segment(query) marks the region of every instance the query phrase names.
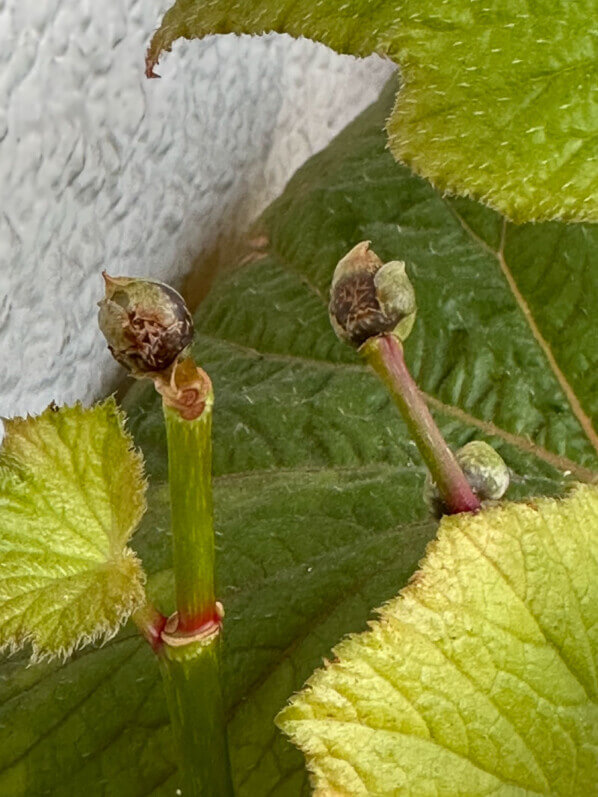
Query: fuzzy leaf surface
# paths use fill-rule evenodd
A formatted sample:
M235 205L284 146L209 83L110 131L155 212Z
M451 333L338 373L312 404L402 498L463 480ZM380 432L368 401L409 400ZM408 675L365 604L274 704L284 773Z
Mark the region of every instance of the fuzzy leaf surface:
M492 211L468 200L448 201L396 162L387 150L383 126L397 91L392 83L379 102L301 169L262 219L252 258L221 276L197 313L194 355L211 376L215 388L214 463L219 597L225 605L224 680L235 788L239 797L309 795L303 756L274 725L275 716L346 633L364 631L372 609L395 596L414 571L436 529L423 501L424 467L386 391L352 351L336 340L327 317L327 293L335 263L358 241L368 239L383 259L405 259L418 296L418 318L405 348L408 365L424 392L446 438L454 448L478 437L495 445L513 472L508 498L560 493L572 481L592 481L598 468L592 433L598 417L598 332L596 328L598 230L587 224L572 228L557 223L514 227ZM0 666L0 794L105 797L171 796L178 784L158 668L147 645L128 627L105 647L80 651L68 664L25 668L12 658ZM130 427L143 451L149 476L148 511L134 540L149 576L147 590L167 613L173 608L165 436L160 405L149 386L135 383L125 401Z
M473 794L478 795L548 794L565 796L595 794L598 756L598 487L584 486L562 501L546 498L519 504L508 503L471 515L444 517L419 571L400 596L384 606L368 632L347 639L333 650L337 661L316 672L277 719L281 727L305 753L317 795Z
M487 3L458 0L442 3L431 0L383 0L379 2L324 0L314 3L309 0L176 0L152 40L147 57L150 74L159 57L178 37L199 38L216 33L259 34L272 31L318 40L339 52L363 56L377 51L400 65L403 83L388 123L389 144L396 158L432 182L439 190L477 198L517 222L556 219L598 222L598 96L595 90L598 76L598 36L593 22L598 16L598 0Z
M76 647L91 640L110 638L144 598L143 575L139 561L127 544L145 509L142 459L134 449L132 439L124 429L123 415L112 398L94 407L49 408L39 416L5 420L5 435L0 453L0 646L14 650L31 641L34 658L66 656Z

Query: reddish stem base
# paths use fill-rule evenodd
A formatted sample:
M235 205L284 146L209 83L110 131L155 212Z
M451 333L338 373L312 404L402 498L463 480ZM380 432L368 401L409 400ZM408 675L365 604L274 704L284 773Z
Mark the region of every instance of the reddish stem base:
M436 424L415 382L408 371L400 342L390 334L369 339L361 350L367 361L388 387L437 486L443 503L449 514L478 511L481 505Z

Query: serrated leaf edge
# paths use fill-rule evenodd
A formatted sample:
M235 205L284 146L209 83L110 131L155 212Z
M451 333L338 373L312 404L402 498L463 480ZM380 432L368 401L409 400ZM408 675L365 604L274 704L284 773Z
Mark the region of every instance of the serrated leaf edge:
M319 784L320 776L311 760L320 757L306 740L304 735L297 731L294 726L303 724L303 720L286 720L286 716L294 707L296 702L302 702L305 693L309 694L318 686L329 670L339 668L347 649L352 653L350 649L353 642L367 636L387 622L392 622L392 615L387 618L387 613L396 611L398 607L418 606L417 594L427 588L427 573L425 569L428 558L433 556L439 546L439 542L446 534L451 534L462 515L445 516L446 524L440 526L437 536L428 543L423 557L405 587L395 596L373 611L377 618L368 621L368 630L360 633L351 633L344 637L332 650L333 660L324 659L324 666L315 670L305 683L299 692L295 693L275 718L275 724L305 756L305 762L315 797L341 797L345 792L338 792L327 787L323 789ZM586 484L573 484L563 498L544 497L530 498L516 502L488 502L477 516L499 513L505 510L509 505L532 506L538 511L540 507L567 503L582 494L592 493L598 497L598 487ZM407 601L411 596L415 596L412 601Z
M34 632L26 632L16 640L12 639L0 645L0 654L12 656L31 644L31 653L27 666L58 660L63 663L69 659L77 651L89 645L102 646L115 637L134 612L143 605L145 598L145 592L144 587L147 581L147 576L142 567L141 560L131 548L125 547L123 554L123 559L128 559L138 565L139 587L135 595L131 595L130 600L123 605L114 624L105 621L99 624L94 633L81 635L70 645L51 650L45 649L39 646Z
M104 645L117 634L126 621L145 601L145 586L148 580L141 561L133 549L126 545L117 554L121 561L129 560L137 566L138 578L136 594L131 594L129 601L124 602L113 625L107 621L100 622L93 633L80 635L70 645L52 650L44 649L37 644L35 632L26 632L16 639L12 639L0 644L0 654L11 656L31 644L31 653L28 666L55 660L65 661L76 651L91 644ZM118 428L127 442L127 453L131 455L133 466L132 476L139 484L141 489L136 492L138 502L135 508L136 519L132 526L127 539L131 539L138 527L147 509L147 500L146 496L148 484L143 456L137 449L133 438L127 427L127 416L117 403L114 394L88 408L79 400L73 405L63 405L66 409L78 411L81 415L90 410L101 409L116 420ZM10 418L1 417L5 432L0 449L0 478L11 478L11 467L22 467L23 462L4 450L5 444L10 442L10 436L19 425L61 410L53 401L38 415L27 414Z

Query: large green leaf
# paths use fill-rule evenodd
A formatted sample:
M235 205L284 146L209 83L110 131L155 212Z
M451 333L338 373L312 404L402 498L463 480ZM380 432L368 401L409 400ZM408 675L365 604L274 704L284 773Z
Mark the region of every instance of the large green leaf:
M381 127L392 103L396 86L391 84L382 99L301 170L259 225L268 242L249 263L222 276L199 311L195 355L213 378L216 396L214 420L215 500L219 541L219 593L225 604L225 684L234 775L239 796L307 794L303 758L274 726L274 717L345 633L364 630L372 608L393 597L412 574L435 530L422 499L424 469L390 398L353 352L337 341L327 319L327 289L336 262L354 243L368 238L380 256L405 258L418 293L419 313L405 356L451 445L458 446L477 436L496 445L512 470L511 498L561 491L568 481L592 479L598 467L593 424L598 414L596 379L598 356L595 308L598 277L591 264L598 249L598 229L554 224L514 228L491 211L469 201L449 202L392 160ZM128 630L103 648L80 653L67 666L25 668L11 660L1 666L0 795L171 795L176 781L158 669L146 645ZM154 389L136 383L126 402L131 427L144 452L150 481L148 514L134 540L149 576L148 589L164 604L171 588L164 429ZM545 284L536 297L536 281L542 276Z
M280 725L305 752L317 794L376 795L415 794L422 797L444 794L498 795L551 794L566 797L597 794L598 764L598 487L585 485L563 501L544 498L518 504L508 502L473 515L463 514L443 519L420 570L398 598L386 605L368 632L351 637L334 649L337 661L316 673L278 718Z
M199 38L215 33L259 34L270 30L315 39L338 51L364 56L376 51L399 63L404 81L388 124L390 147L397 158L427 178L441 190L478 198L516 221L556 219L598 221L598 99L596 95L598 41L593 23L598 16L598 0L553 0L498 2L415 0L283 0L176 0L153 38L146 58L150 75L159 57L178 37Z
M127 544L145 509L142 462L123 426L123 418L113 399L93 407L49 408L39 416L7 420L0 455L0 648L18 649L31 641L35 658L66 656L77 646L95 639L108 639L144 600L143 575L139 561Z

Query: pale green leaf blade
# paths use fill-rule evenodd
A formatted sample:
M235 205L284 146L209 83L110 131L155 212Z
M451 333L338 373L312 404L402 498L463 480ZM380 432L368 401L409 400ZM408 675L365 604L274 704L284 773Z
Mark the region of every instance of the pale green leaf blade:
M585 486L560 502L550 499L494 507L477 514L444 518L419 570L400 596L385 606L368 632L347 639L335 648L336 661L314 674L277 719L281 727L306 754L317 794L377 795L410 794L523 794L583 795L595 793L598 751L598 488Z
M598 99L596 95L598 38L590 22L598 16L597 0L572 3L549 0L532 4L524 2L485 4L462 0L440 4L432 0L413 0L377 2L326 0L319 3L223 0L177 0L154 35L147 55L149 75L163 50L169 50L177 37L199 38L216 33L258 34L273 31L315 39L336 50L362 56L375 52L386 55L400 65L403 83L388 124L390 148L397 159L431 181L439 190L477 198L517 222L536 220L598 221Z
M50 407L40 416L5 420L6 431L0 455L0 646L14 650L31 641L34 658L68 655L76 647L92 640L110 638L144 598L143 575L138 558L126 545L145 510L143 463L123 425L123 416L112 398L88 410L79 405L61 409Z
M497 213L467 200L447 201L391 158L383 130L397 89L391 84L379 102L301 169L263 219L259 230L269 241L242 267L226 270L198 311L195 355L215 384L214 461L219 596L226 606L223 661L235 789L238 796L308 797L303 756L274 725L274 717L345 634L364 631L372 609L395 596L411 575L435 531L423 500L424 468L387 393L353 353L336 340L327 317L327 293L335 262L359 240L370 239L375 250L388 259L404 256L417 288L420 313L406 350L409 366L426 393L438 423L453 448L477 437L495 444L513 472L509 498L561 493L571 480L592 480L598 469L598 457L509 285L498 260L504 221ZM81 651L63 666L23 667L13 659L0 664L0 794L102 797L171 797L178 784L158 666L149 647L130 627L102 649ZM507 226L505 257L533 319L592 425L598 421L598 319L596 312L598 227L554 224ZM148 592L168 612L172 586L165 438L160 404L151 388L135 382L125 402L130 428L144 453L150 480L149 509L134 540L148 575Z
M431 181L439 190L469 196L484 201L517 223L535 220L598 221L598 198L595 187L598 176L598 99L595 88L598 72L598 39L590 21L598 16L597 0L573 3L550 0L532 4L525 2L483 4L464 0L441 4L428 0L410 0L397 13L399 24L392 52L402 70L404 81L388 124L390 147L397 158Z

